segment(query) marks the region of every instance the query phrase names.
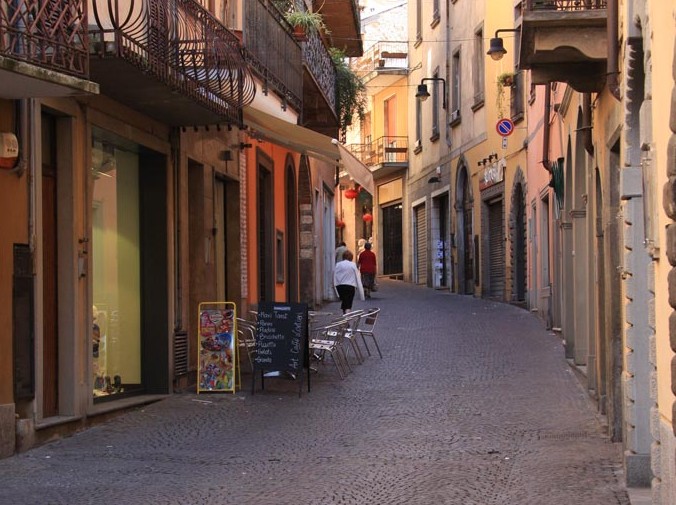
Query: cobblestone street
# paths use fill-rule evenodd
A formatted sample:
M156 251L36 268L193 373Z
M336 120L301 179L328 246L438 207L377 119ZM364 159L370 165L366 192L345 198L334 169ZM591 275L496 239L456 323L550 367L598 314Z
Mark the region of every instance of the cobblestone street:
M244 389L235 395L179 394L124 415L76 435L0 461L0 504L17 505L263 504L470 505L625 505L630 503L621 475L621 445L610 443L586 393L565 360L561 341L527 311L516 307L385 280L371 301L355 303L355 308L382 307L376 330L384 357L370 356L343 381L330 364L324 364L312 378L312 391L298 396L298 383L279 379L266 380L266 389L250 396L250 374L243 375ZM339 311L334 302L324 309Z

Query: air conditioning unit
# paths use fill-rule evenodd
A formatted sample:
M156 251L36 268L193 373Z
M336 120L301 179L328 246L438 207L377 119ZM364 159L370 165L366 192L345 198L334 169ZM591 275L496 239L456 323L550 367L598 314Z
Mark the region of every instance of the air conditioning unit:
M449 122L452 123L460 119L460 110L456 109L457 110L453 110L450 114L450 117Z

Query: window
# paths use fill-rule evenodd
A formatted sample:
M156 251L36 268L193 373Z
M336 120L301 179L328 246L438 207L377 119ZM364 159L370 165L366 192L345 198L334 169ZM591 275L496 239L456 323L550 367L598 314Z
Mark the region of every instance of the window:
M451 108L450 123L455 124L459 123L460 119L461 93L461 70L460 51L458 50L452 55L452 65L451 72L452 70L451 95Z
M421 100L415 100L416 106L416 125L415 123L416 140L414 150L415 154L422 150L422 107Z
M432 134L430 140L434 141L438 140L440 136L439 129L439 81L434 79L432 87L432 109ZM438 67L434 72L433 77L438 79L439 75Z
M431 25L433 27L437 26L440 22L440 15L439 0L433 0L433 17Z
M416 0L416 44L422 43L422 0Z
M511 88L510 97L510 117L515 122L523 120L525 108L524 99L524 71L516 71L514 77L514 83Z
M473 111L483 106L485 98L484 96L485 80L485 55L483 35L484 35L483 26L476 31L475 30L474 41L474 69L473 76L474 98Z
M280 230L276 230L276 283L283 283L285 279L284 247L284 233Z

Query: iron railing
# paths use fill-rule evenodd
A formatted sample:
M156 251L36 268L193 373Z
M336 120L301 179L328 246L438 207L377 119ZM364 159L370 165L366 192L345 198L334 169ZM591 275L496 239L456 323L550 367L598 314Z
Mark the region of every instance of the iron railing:
M248 0L244 2L244 20L243 41L246 59L267 86L271 87L282 97L298 110L302 109L303 80L302 57L301 47L291 34L291 28L271 0Z
M404 69L408 68L408 43L405 41L380 41L369 48L362 57L358 58L354 64L353 69L358 73L365 74L375 70L392 69Z
M207 108L229 120L237 121L241 108L253 100L255 93L255 84L241 52L239 39L199 4L193 0L92 0L92 13L97 25L89 31L92 41L91 52L100 57L119 57L132 64L141 70L150 74L168 86L190 97Z
M82 78L89 78L87 23L87 2L83 0L3 0L0 4L0 55L27 62L45 68Z
M334 113L336 112L336 70L330 55L323 43L321 37L316 33L308 34L308 40L302 44L303 62L308 68L328 104Z
M607 8L607 0L527 0L526 9L532 11L548 10L569 11L600 10Z
M401 136L383 136L370 143L362 144L351 144L348 146L353 155L358 158L361 162L368 166L380 165L390 163L404 164L408 162L408 138Z

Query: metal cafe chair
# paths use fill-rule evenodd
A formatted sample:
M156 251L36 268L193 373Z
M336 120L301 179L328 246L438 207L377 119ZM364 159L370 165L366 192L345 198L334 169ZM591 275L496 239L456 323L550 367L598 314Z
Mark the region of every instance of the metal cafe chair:
M339 376L343 379L347 376L348 370L351 371L351 367L348 361L343 348L343 338L348 325L346 321L341 320L337 322L332 323L319 327L313 329L309 345L311 357L320 362L324 362L327 355L330 356L338 372Z
M348 322L348 327L345 333L344 338L350 343L350 347L346 352L347 357L351 348L354 352L358 363L360 364L364 362L364 357L358 343L357 337L358 335L356 331L360 324L360 320L364 314L364 310L355 310L342 315L342 319Z
M371 355L371 353L366 340L366 337L370 337L375 345L376 348L381 359L383 358L375 333L375 327L381 308L373 308L367 310L360 318L360 326L355 330L356 334L361 336L369 356Z

